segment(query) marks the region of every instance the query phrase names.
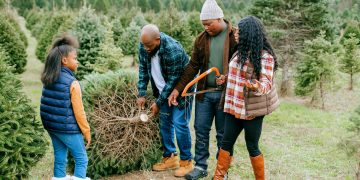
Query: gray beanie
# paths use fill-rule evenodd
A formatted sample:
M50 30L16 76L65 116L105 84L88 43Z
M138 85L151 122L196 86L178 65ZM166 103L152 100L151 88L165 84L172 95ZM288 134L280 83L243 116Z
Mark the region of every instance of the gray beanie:
M205 20L214 19L223 18L224 16L222 9L220 8L215 0L206 0L203 5L200 16L200 20Z

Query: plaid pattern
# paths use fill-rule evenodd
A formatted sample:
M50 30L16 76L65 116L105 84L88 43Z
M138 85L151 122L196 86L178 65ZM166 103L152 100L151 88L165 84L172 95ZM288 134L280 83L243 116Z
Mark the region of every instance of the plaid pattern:
M189 58L185 51L180 43L164 33L160 33L160 41L159 56L162 76L163 76L166 83L165 87L163 89L161 95L159 92L153 81L151 74L151 57L149 56L142 43L140 43L139 48L139 67L138 96L141 97L146 96L147 87L149 80L151 81L153 93L156 98L157 98L156 102L159 107L168 100L167 99L183 72L185 67L189 63ZM179 107L184 107L185 103L185 98L178 97ZM188 102L191 102L190 98Z
M261 70L259 80L255 79L250 80L246 78L248 66L250 62L247 60L245 64L241 70L241 66L238 62L238 56L234 55L229 65L229 69L225 99L224 112L234 115L237 119L245 119L249 120L255 118L246 115L245 101L245 82L256 83L260 86L258 89L254 91L255 96L260 96L269 93L272 87L272 83L274 72L273 70L274 66L274 61L273 56L265 51L263 51L261 62Z

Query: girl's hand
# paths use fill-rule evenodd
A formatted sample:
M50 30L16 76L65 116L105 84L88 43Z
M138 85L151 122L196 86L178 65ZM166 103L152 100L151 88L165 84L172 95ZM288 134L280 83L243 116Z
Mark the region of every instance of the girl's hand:
M223 85L226 81L226 76L224 75L220 75L220 77L216 78L216 84L219 85Z
M88 149L90 147L91 141L91 136L87 141L86 149Z

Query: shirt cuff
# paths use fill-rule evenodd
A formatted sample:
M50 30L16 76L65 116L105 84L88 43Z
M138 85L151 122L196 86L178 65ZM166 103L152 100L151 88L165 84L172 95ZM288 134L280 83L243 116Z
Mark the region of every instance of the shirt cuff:
M145 90L140 90L138 94L138 97L145 97L146 95L146 90L144 91Z

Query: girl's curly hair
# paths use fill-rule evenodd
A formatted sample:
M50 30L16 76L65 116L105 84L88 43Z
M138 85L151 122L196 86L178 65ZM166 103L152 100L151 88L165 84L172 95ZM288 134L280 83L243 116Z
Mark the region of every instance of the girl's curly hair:
M238 59L241 65L241 69L249 57L251 63L253 64L255 73L259 77L261 70L261 62L262 50L266 51L273 56L275 64L274 71L277 69L278 65L277 58L270 43L267 38L265 30L263 25L259 19L253 16L247 16L241 20L238 24L239 34L239 42L237 47L238 51Z

